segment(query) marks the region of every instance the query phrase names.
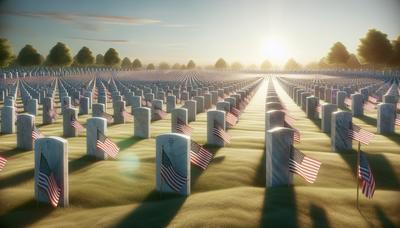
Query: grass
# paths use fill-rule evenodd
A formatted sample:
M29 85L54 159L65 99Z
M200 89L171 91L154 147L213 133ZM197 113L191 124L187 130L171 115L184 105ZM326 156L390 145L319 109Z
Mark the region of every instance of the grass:
M369 200L360 195L360 211L355 206L356 186L354 174L355 152L339 153L331 152L329 136L321 132L318 126L306 117L304 112L294 104L281 88L276 84L277 92L297 120L294 125L301 133L302 143L294 145L300 150L323 163L317 181L313 184L308 184L296 175L293 186L265 189L264 142L264 104L267 84L263 84L241 117L239 123L228 131L232 138L232 143L223 148L211 148L215 157L207 170L202 171L192 165L192 194L187 197L155 193L155 138L158 134L170 132L170 115L164 120L153 122L151 126L151 139L141 140L132 137L133 123L108 126L108 136L122 148L117 160L97 161L86 156L85 133L76 138L68 138L69 148L69 189L70 207L53 209L46 205L37 204L33 198L33 152L16 150L16 135L0 135L0 154L8 158L8 164L0 174L0 226L11 227L48 227L71 226L90 227L98 226L115 227L190 227L194 226L255 227L263 226L296 227L364 227L368 226L381 227L399 226L400 196L400 138L399 133L388 136L377 135L368 147L362 147L367 154L377 182L377 190L373 200ZM201 144L206 143L206 113L197 114L196 121L190 124L194 129L192 138ZM371 123L376 117L376 113L368 113L366 118L354 118L353 121L369 131L376 133L376 128ZM46 135L62 136L61 118L55 124L40 126L40 131ZM83 124L88 116L80 116L79 119ZM41 125L41 118L37 118L37 124Z

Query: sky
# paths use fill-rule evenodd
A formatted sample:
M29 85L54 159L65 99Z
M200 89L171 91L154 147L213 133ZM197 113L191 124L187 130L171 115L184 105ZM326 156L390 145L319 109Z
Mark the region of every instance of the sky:
M190 58L198 64L203 65L214 64L217 59L223 57L229 63L238 61L246 65L254 64L259 65L265 58L274 64L282 66L290 57L303 64L318 60L327 54L331 46L338 41L342 42L350 52L356 53L360 38L364 37L368 29L375 28L387 34L389 39L393 40L400 35L400 0L256 0L153 0L95 0L0 0L0 37L9 39L16 53L27 44L31 44L42 54L46 56L52 46L59 42L65 42L75 55L82 46L87 46L96 54L104 54L108 48L113 47L120 53L120 57L138 58L145 63L157 63L164 61L171 63L187 63Z

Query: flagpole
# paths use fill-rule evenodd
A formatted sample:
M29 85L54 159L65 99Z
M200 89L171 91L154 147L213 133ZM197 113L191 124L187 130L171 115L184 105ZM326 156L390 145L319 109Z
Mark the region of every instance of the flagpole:
M360 152L361 144L359 140L358 142L357 159L356 176L357 191L356 204L357 209L359 209L359 179L358 181L359 177L359 173L360 159Z

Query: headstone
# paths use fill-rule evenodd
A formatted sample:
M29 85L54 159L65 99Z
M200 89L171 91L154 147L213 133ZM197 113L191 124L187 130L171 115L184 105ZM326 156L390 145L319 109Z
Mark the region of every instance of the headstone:
M97 117L92 117L87 119L86 140L87 151L87 155L95 157L98 159L102 160L106 160L108 156L107 154L97 149L97 141L99 132L105 135L107 134L107 121L105 118Z
M169 113L174 109L175 109L176 103L176 96L174 95L170 95L168 96L167 97L166 112Z
M101 103L96 103L92 105L92 117L102 117L105 112L105 105Z
M114 123L117 124L124 124L125 122L125 118L124 114L125 108L125 101L116 101L114 104L114 116L113 114L114 119Z
M216 105L216 104L218 101L218 91L211 91L211 99L212 105Z
M194 100L189 100L185 101L185 102L183 107L187 109L188 113L188 121L191 122L196 121L197 107L197 102Z
M182 195L190 195L190 173L190 152L191 142L190 137L181 134L171 133L163 134L156 137L156 187L157 191L161 192L172 193L176 193ZM168 169L173 169L178 175L171 177L171 175L162 175L162 171L167 166L171 167Z
M151 112L150 108L142 107L138 108L133 109L133 114L135 119L134 124L134 135L135 137L144 138L149 138L151 137L150 126L151 116Z
M35 193L35 199L40 202L46 203L50 203L48 195L39 185L39 172L47 173L53 176L58 187L60 191L60 194L58 204L59 207L69 207L69 191L68 168L68 143L65 139L58 137L46 137L35 140L35 146L34 151L35 157L35 174L34 172L35 185L34 189Z
M89 98L87 97L82 97L80 98L79 107L79 114L84 115L90 114L89 113L89 107L90 103L89 102Z
M74 137L78 136L78 130L72 126L72 121L74 120L78 120L78 114L77 116L78 111L76 109L72 108L68 108L64 110L63 115L63 136L66 137Z
M63 97L61 99L61 109L63 113L66 108L71 108L71 97L67 96Z
M281 127L277 127L267 131L266 136L266 141L268 141L266 148L266 187L287 186L293 184L293 174L289 170L289 166L290 156L292 148L294 131L292 129Z
M219 101L221 102L217 102L216 107L217 110L226 111L224 112L229 112L230 110L230 103L226 101Z
M317 119L319 118L319 114L316 110L319 104L319 98L318 98L314 96L308 96L306 99L306 110L307 118L312 119Z
M1 109L1 133L4 134L11 134L15 133L16 112L16 108L12 106L3 106Z
M212 99L211 94L207 93L205 94L204 95L204 108L207 110L212 108L212 102L211 97Z
M225 131L226 131L225 112L225 111L216 110L212 110L207 112L207 144L222 147L225 145L224 141L215 135L213 129L218 126L214 126L217 124L220 127Z
M345 100L347 96L347 93L344 91L338 91L337 94L337 100L336 98L337 102L336 101L338 108L343 109L347 108L346 107Z
M36 116L38 113L38 100L36 99L29 99L27 105L27 112L32 115Z
M45 124L51 124L55 122L55 120L52 116L50 112L54 107L53 98L47 97L44 98L43 106L43 110L42 119L43 119L42 123Z
M195 102L196 100L196 113L203 113L204 111L204 97L202 96L196 96L197 97L194 97Z
M179 133L179 131L177 129L177 123L178 119L182 121L183 123L187 125L188 123L188 113L187 109L183 108L176 108L172 110L171 115L171 132L174 133Z
M331 127L331 150L335 152L351 150L352 148L352 140L349 136L349 130L352 124L352 115L350 112L344 111L337 111L333 113L332 112Z
M304 111L306 111L307 106L306 105L307 97L311 96L311 93L309 92L305 92L301 93L301 99L300 104L301 102L300 106L301 104L301 109Z
M325 133L330 133L331 131L331 123L332 113L337 111L337 105L331 104L324 104L322 105L321 106L321 131Z
M132 96L131 99L131 106L132 110L135 108L141 107L142 100L141 96Z
M107 96L103 96L99 95L98 98L98 103L103 104L104 104L106 110L107 108Z
M14 97L8 96L5 98L4 105L5 106L10 106L14 107L15 105L15 100L12 98Z
M35 119L34 115L28 114L19 114L17 117L17 147L18 149L27 150L32 150L33 148L32 130L35 123Z
M356 117L364 116L363 115L363 105L364 101L363 99L363 95L359 94L353 94L351 95L352 103L351 108L353 116Z
M396 104L398 99L396 96L390 95L384 95L383 98L383 103L389 103Z
M394 133L395 129L395 125L396 111L395 105L390 103L382 103L377 105L378 109L377 114L377 130L378 134L387 134Z
M157 114L156 110L163 110L163 101L161 100L156 99L152 101L152 120L158 120L159 118L158 114Z

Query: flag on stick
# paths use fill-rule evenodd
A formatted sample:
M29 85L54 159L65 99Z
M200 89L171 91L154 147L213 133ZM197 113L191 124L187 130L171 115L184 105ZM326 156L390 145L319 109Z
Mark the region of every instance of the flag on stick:
M359 142L363 144L368 145L370 141L374 136L374 134L367 131L358 126L359 125L352 124L350 129L349 130L349 136L350 138Z
M395 123L395 125L400 126L400 115L398 114L396 114Z
M304 178L307 182L312 183L314 183L317 177L321 163L321 162L318 161L314 159L308 157L298 150L296 148L292 147L289 162L289 168L290 172L297 174Z
M187 179L186 177L178 173L173 166L171 161L168 156L164 151L164 148L162 148L161 157L162 155L161 164L161 169L160 174L162 178L167 184L170 188L177 192L179 192L186 183Z
M211 161L213 157L213 156L209 151L205 149L195 141L191 140L191 153L190 160L191 158L191 163L203 169L204 170L206 169L208 165Z
M192 133L193 129L183 121L179 118L177 118L177 123L176 130L180 133L187 135L189 135L189 137Z
M0 171L2 171L5 166L7 162L7 159L1 156L0 157Z
M41 138L45 137L44 136L39 130L36 126L33 126L32 133L32 139L35 140Z
M119 147L101 132L98 129L97 131L97 137L96 148L106 154L115 159L118 154L119 150Z
M364 152L360 151L360 161L358 169L358 172L359 184L362 189L362 193L368 198L372 198L374 194L375 190L375 181L371 170L366 156Z
M76 120L75 116L72 115L71 118L71 126L79 132L83 131L84 129L83 125L82 125L77 121L79 120Z
M229 125L233 126L237 123L237 119L238 120L236 116L229 112L226 112L226 121Z
M50 202L50 203L53 207L57 207L61 193L61 189L59 187L52 171L50 168L46 158L45 158L43 154L41 154L40 165L39 171L38 186L47 196Z
M214 121L213 134L219 138L221 140L226 143L230 143L231 138L221 126L215 121Z

